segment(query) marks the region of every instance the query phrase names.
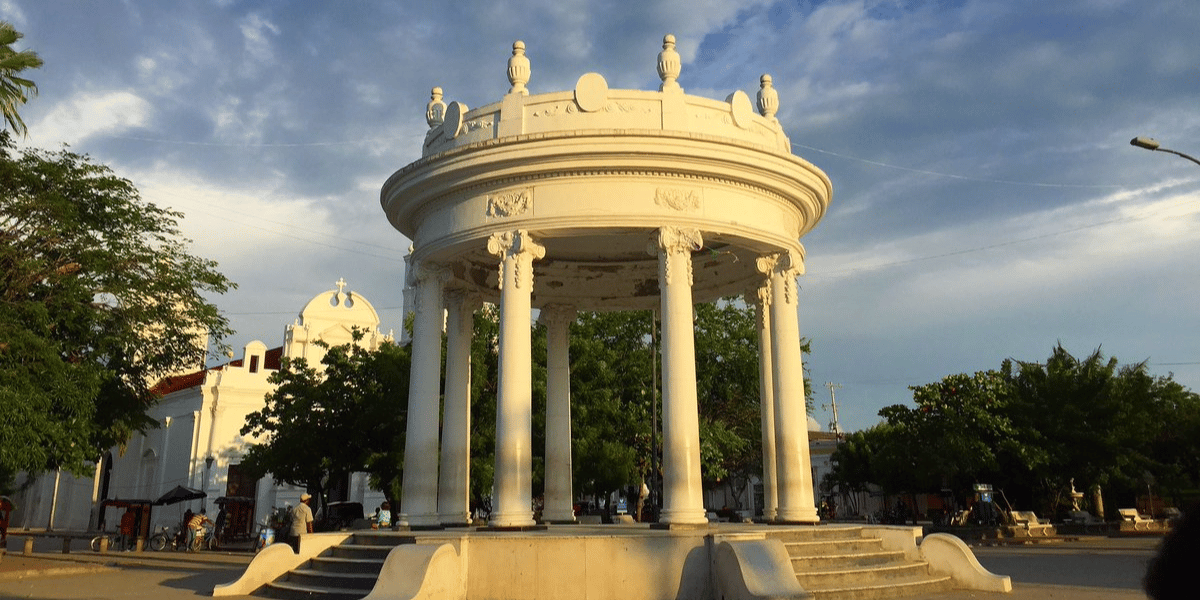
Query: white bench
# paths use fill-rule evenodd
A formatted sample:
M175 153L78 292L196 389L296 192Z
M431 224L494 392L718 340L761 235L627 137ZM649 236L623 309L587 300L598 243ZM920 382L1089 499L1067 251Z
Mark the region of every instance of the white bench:
M1032 536L1038 535L1049 536L1053 526L1048 521L1040 520L1033 511L1010 511L1010 517L1015 525L1023 527Z
M1119 513L1124 522L1133 522L1135 530L1139 529L1142 524L1146 524L1146 528L1149 529L1154 523L1153 519L1149 519L1138 513L1137 509L1133 508L1129 508L1125 509L1119 509Z

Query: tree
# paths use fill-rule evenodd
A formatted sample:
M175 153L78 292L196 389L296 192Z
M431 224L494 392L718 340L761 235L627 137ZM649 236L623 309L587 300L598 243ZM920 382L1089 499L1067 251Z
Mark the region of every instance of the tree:
M372 486L384 491L393 502L398 498L402 472L410 360L409 348L385 342L373 351L357 345L363 334L355 329L355 343L329 348L319 370L301 358L285 358L278 370L268 380L277 387L267 396L264 408L248 415L240 434L258 437L261 442L250 447L241 465L257 477L270 472L275 481L304 487L324 504L330 486L346 479L351 472L366 471L372 473Z
M1083 486L1102 485L1106 501L1129 506L1140 492L1146 491L1147 479L1162 477L1177 491L1200 483L1194 462L1200 398L1168 378L1156 378L1149 375L1145 362L1121 366L1116 358L1105 358L1098 348L1085 358L1076 358L1058 344L1044 363L1007 361L1004 366L1017 402L1011 415L1025 442L1040 457L1012 486L1047 513L1068 505L1065 496L1072 478Z
M157 401L150 387L166 374L202 366L206 350L203 335L219 340L230 333L227 321L204 296L225 292L235 286L216 270L216 263L190 255L176 223L182 215L141 200L133 184L87 158L67 151L16 150L8 132L0 132L0 424L0 472L37 472L58 468L82 475L103 451L156 424L145 413Z
M990 483L1004 492L1003 498L1016 506L1029 506L1049 517L1069 506L1067 494L1074 479L1081 486L1101 485L1108 503L1127 505L1153 481L1180 496L1200 481L1200 397L1168 378L1151 377L1144 362L1123 366L1114 358L1105 358L1098 349L1082 359L1072 356L1059 344L1044 363L1005 360L999 370L947 376L939 382L912 387L915 407L894 404L879 411L887 426L866 431L853 449L844 445L833 455L839 466L828 482L850 488L863 485L864 469L855 467L865 445L871 449L866 477L887 492L931 492L948 487L962 492L973 483Z
M43 63L36 53L30 50L16 51L11 46L23 37L9 22L0 22L0 110L3 114L6 126L18 134L25 135L28 130L18 112L18 106L26 102L29 94L37 94L36 85L30 80L17 76L25 70L39 68Z
M651 340L652 314L647 311L631 312L580 313L571 328L570 345L572 391L572 429L574 484L578 492L604 497L611 492L640 482L649 475L651 464L651 403L655 397Z

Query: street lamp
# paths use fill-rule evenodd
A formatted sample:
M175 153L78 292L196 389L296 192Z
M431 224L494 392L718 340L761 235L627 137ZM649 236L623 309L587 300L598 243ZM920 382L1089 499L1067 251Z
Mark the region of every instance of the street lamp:
M1161 147L1159 141L1146 137L1135 137L1130 142L1131 145L1148 150L1164 152L1179 156L1200 165L1200 160L1184 153Z

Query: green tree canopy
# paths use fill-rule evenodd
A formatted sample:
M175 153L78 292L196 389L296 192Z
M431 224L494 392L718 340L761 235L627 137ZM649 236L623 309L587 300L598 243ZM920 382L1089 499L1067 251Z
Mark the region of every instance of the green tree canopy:
M27 102L29 95L37 93L37 88L33 81L24 78L18 75L29 69L39 68L43 63L36 53L30 50L16 51L11 46L22 38L23 34L15 30L11 23L0 21L0 110L3 114L6 126L22 136L28 131L18 111L19 106Z
M1014 506L1027 506L1051 517L1065 506L1072 479L1083 488L1100 485L1109 504L1132 505L1135 495L1145 491L1147 483L1157 483L1177 498L1200 482L1200 397L1167 377L1151 377L1144 362L1123 366L1114 358L1105 358L1098 349L1082 359L1072 356L1059 344L1044 363L1006 360L999 370L947 376L939 382L912 387L915 406L893 405L879 411L886 423L849 438L834 452L835 469L825 485L853 491L873 482L887 492L935 492L948 487L962 494L975 482L996 485Z
M304 487L324 503L330 486L353 472L366 471L372 474L372 484L394 500L398 497L402 473L410 363L409 348L385 342L374 351L350 344L330 348L322 360L322 369L308 365L305 359L284 359L280 368L268 380L277 387L267 396L264 408L249 415L240 433L258 437L262 442L250 447L242 463L245 469L258 476L270 473L276 481ZM356 341L363 335L355 330Z
M216 263L190 255L176 223L182 214L143 201L132 183L84 156L65 151L16 150L7 131L0 135L0 319L0 472L39 472L60 467L80 475L106 449L125 442L132 433L155 425L145 414L156 399L150 387L165 374L203 366L206 334L219 340L230 333L226 320L204 296L226 292L234 285L216 270Z

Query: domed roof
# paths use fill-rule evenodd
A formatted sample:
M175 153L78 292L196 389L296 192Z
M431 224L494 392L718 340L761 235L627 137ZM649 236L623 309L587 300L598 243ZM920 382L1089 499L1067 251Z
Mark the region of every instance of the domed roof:
M344 291L346 283L340 278L336 284L337 289L324 292L314 297L299 314L300 324L311 325L317 322L330 323L350 323L372 330L379 325L380 319L372 304L364 297L352 291L348 292Z

